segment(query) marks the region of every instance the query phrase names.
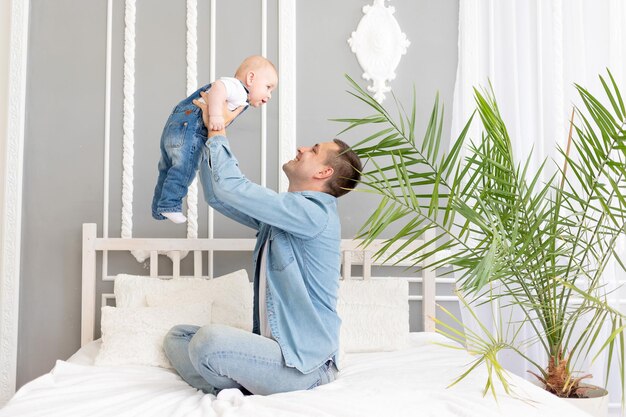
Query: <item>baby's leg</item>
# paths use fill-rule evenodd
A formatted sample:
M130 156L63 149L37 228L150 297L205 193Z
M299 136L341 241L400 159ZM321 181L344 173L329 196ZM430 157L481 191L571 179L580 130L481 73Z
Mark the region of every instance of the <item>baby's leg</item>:
M195 133L197 121L192 120L181 112L179 117L176 113L163 132L164 137L162 141L171 162L162 186L160 197L156 205L156 212L176 223L184 223L187 219L182 212L182 200L186 195L197 170L201 149L203 142L197 138Z

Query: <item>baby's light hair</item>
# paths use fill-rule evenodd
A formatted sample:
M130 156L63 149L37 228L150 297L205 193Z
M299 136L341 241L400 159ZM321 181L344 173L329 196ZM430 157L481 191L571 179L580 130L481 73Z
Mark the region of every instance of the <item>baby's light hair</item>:
M275 67L273 63L266 58L260 55L254 55L248 57L242 62L238 68L235 73L235 78L240 78L245 77L248 72L257 70L263 68L270 68L277 72Z

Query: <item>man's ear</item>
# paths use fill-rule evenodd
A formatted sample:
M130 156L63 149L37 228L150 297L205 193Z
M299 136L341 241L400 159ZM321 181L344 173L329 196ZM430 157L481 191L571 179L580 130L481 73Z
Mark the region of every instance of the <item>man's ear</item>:
M334 171L334 169L330 166L326 166L314 174L314 178L319 179L325 179L329 178L333 175Z

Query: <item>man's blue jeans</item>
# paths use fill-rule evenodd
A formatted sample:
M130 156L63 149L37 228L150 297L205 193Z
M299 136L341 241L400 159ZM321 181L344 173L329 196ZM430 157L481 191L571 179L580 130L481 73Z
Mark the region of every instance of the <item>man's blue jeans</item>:
M282 392L310 389L334 381L337 371L332 361L328 361L319 368L308 374L304 374L294 368L286 366L278 343L271 339L243 330L219 324L205 326L179 325L171 329L163 341L166 355L181 377L192 386L207 393L217 394L220 390L230 388L244 389L254 394L267 395Z

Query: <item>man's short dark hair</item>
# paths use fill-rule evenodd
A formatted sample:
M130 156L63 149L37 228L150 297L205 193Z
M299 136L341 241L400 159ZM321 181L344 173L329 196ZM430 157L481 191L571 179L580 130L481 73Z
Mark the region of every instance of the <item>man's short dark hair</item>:
M344 142L338 139L332 139L339 147L339 152L331 156L327 163L332 166L334 173L327 183L328 193L336 197L340 197L355 188L360 179L362 167L361 162L357 154Z

